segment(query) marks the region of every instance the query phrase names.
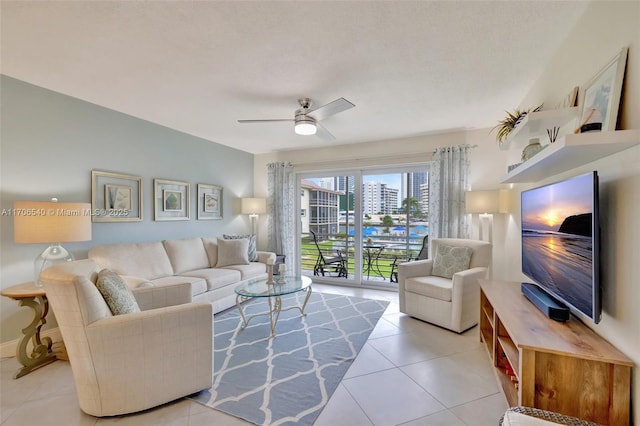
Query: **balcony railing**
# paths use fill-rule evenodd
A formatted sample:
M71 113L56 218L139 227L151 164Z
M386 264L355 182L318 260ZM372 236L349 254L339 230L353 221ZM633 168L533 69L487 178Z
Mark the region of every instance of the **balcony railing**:
M362 273L363 280L390 281L394 262L401 262L412 258L416 258L421 249L425 235L411 236L407 242L407 237L403 235L376 235L363 238L362 245ZM316 234L318 245L325 258L337 257L338 251L343 258L348 272L348 278L353 278L355 263L355 241L353 236L342 233L334 234ZM313 274L319 258L318 250L311 234L303 234L301 242L301 263L303 274ZM326 276L333 276L337 275L330 272L332 268L326 268Z

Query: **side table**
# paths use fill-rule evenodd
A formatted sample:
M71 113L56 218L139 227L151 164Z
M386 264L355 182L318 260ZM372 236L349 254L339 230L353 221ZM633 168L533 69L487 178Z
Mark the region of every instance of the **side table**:
M40 332L41 328L46 322L46 318L49 308L48 300L43 287L38 287L32 282L28 282L8 287L0 292L1 295L18 301L20 306L27 306L34 310L34 317L32 321L26 328L22 329L23 336L19 344L16 349L16 356L18 360L23 366L16 373L14 377L16 379L23 376L40 367L48 364L58 359L52 349L52 341L50 337L40 338ZM27 352L27 347L30 339L33 347L30 355Z

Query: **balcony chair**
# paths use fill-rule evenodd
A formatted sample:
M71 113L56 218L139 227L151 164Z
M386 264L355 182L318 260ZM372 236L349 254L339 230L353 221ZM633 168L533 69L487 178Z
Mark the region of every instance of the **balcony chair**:
M477 325L479 317L480 293L478 279L485 277L491 260L492 245L488 242L476 240L443 238L431 240L431 252L433 259L422 260L402 263L398 265L398 279L400 311L419 319L459 333Z
M340 250L336 250L336 256L325 257L320 247L315 233L311 230L309 231L312 236L318 252L318 256L314 268L314 275L318 276L320 275L325 276L325 273L334 273L338 277L342 277L347 278L348 274L346 262Z
M112 306L115 300L126 300L129 313L114 314L96 285L101 267L89 259L63 263L46 269L41 276L47 296L60 328L74 377L80 409L90 415L99 417L126 414L148 409L211 387L213 362L213 316L211 303L189 303L191 294L190 284L184 283L161 287L137 288L135 296L126 290L126 284L119 282L115 285L115 298L109 298ZM111 283L120 279L116 276L111 276Z
M415 260L421 260L428 259L428 234L423 239L422 247L419 253L414 260L410 255L406 258L402 258L397 255L391 265L390 282L394 283L398 283L398 273L397 268L400 263Z

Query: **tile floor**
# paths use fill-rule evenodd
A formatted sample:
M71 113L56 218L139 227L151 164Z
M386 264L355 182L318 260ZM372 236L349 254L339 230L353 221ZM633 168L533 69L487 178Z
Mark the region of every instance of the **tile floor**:
M317 426L376 425L388 426L395 425L411 426L424 425L496 425L507 405L499 389L487 355L478 338L478 327L459 335L414 319L398 312L397 293L377 290L360 289L314 284L314 290L387 300L391 303L367 342L316 422ZM217 425L248 425L243 421L186 399L182 399L142 413L108 418L96 418L82 413L78 406L69 362L57 361L17 380L11 378L19 365L14 358L0 360L0 422L1 426L72 425L165 425L180 426Z

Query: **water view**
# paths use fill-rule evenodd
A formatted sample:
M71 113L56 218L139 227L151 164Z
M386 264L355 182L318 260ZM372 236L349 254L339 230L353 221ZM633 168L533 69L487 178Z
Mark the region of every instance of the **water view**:
M583 312L592 312L592 238L556 232L523 230L522 247L522 267L523 273L532 278Z

